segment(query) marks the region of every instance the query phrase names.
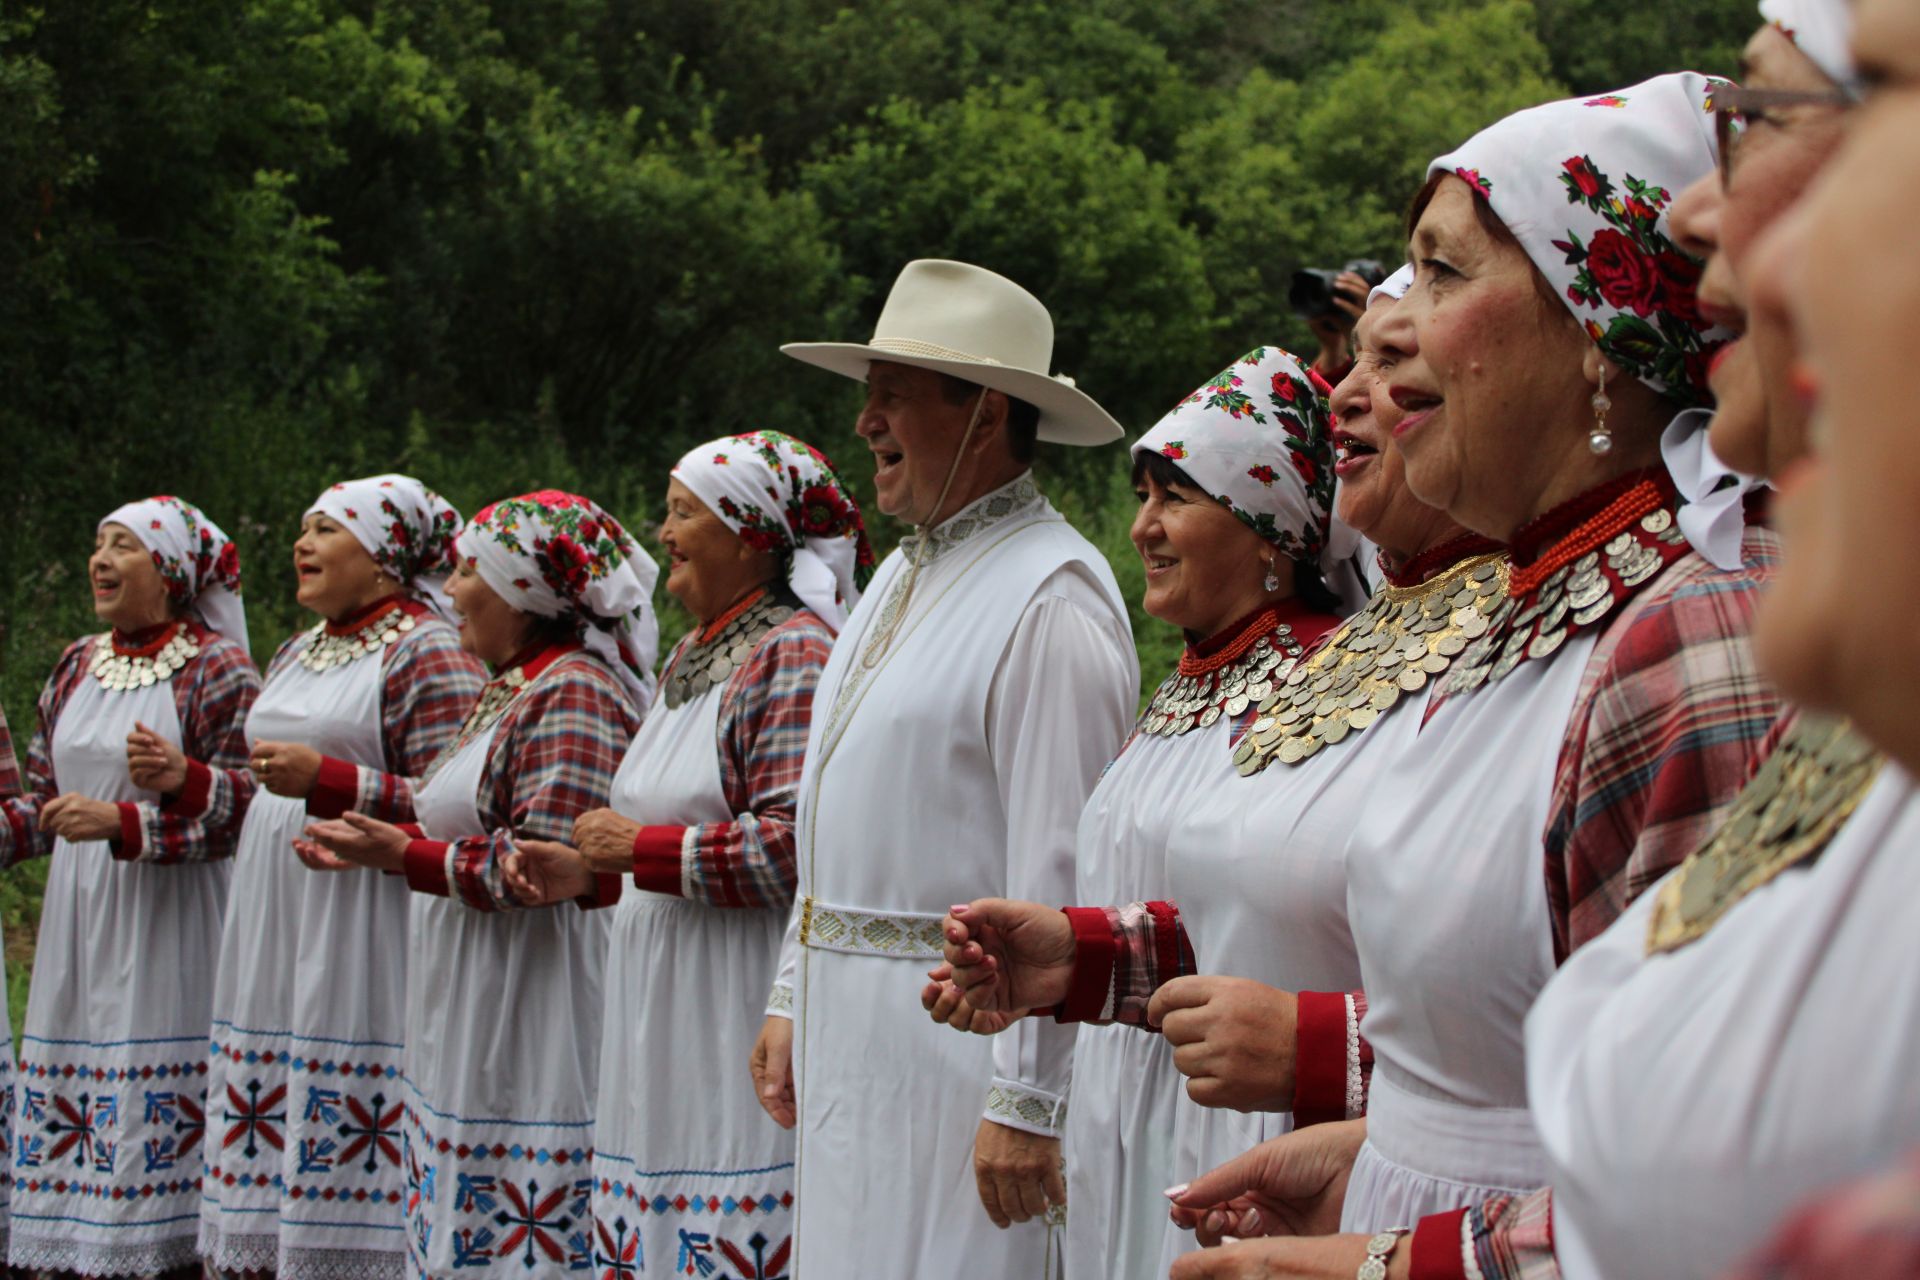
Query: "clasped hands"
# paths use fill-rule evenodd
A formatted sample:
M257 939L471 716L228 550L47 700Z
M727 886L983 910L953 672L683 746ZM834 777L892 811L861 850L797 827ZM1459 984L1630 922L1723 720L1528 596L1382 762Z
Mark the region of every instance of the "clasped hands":
M506 885L518 900L531 906L548 905L592 893L596 874L624 874L633 868L633 844L642 826L607 807L584 812L574 820L571 844L526 838L519 839L503 864Z

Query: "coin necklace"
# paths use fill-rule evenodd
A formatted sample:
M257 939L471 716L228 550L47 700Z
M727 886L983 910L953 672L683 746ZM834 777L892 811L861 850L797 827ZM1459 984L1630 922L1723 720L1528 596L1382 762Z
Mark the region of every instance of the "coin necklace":
M1442 697L1466 693L1503 679L1525 660L1549 658L1572 636L1604 622L1628 603L1642 586L1691 549L1675 520L1676 499L1671 489L1649 478L1632 485L1602 511L1557 541L1533 564L1512 569L1508 596L1488 618L1488 629L1461 654L1440 691Z
M378 617L355 630L344 634L335 632L328 623L322 622L308 632L308 643L297 653L297 661L308 670L319 673L341 666L395 643L417 625L400 604L396 603Z
M1365 729L1394 708L1404 694L1416 693L1447 670L1472 640L1487 632L1489 616L1506 597L1507 567L1504 551L1482 550L1420 584L1382 587L1359 613L1346 621L1321 647L1286 671L1279 687L1259 704L1260 715L1234 748L1233 761L1241 776L1251 776L1275 762L1295 765Z
M111 636L102 636L95 643L89 666L89 672L107 691L122 692L143 688L168 679L200 652L200 646L189 627L177 622L165 638L138 651L122 653Z
M523 665L517 665L496 676L485 685L454 738L434 759L423 775L422 781L430 777L469 743L487 731L508 708L516 697L532 684Z
M1791 868L1817 859L1866 795L1878 773L1883 757L1845 721L1803 714L1738 795L1723 824L1659 886L1648 925L1647 954L1674 950L1704 935L1742 899Z
M1297 658L1304 649L1290 625L1279 621L1277 613L1271 607L1260 612L1227 647L1203 659L1189 649L1155 693L1135 728L1142 736L1177 737L1197 728L1209 728L1224 715L1235 718L1274 693L1273 673L1289 660Z
M678 653L663 682L663 694L667 708L674 709L725 683L735 671L744 666L765 634L794 616L794 605L780 593L764 590L744 601L703 630L709 637L696 636Z

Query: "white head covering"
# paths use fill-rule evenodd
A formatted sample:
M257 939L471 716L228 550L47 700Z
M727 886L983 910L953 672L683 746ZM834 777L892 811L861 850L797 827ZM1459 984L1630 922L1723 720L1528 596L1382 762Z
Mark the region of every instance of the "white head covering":
M1856 99L1863 97L1865 86L1852 55L1851 40L1854 28L1853 4L1848 0L1760 0L1758 8L1762 18L1784 34L1835 83Z
M1612 93L1558 101L1527 109L1499 121L1429 166L1429 174L1459 177L1490 206L1608 359L1681 407L1663 436L1663 455L1683 499L1714 506L1679 520L1695 549L1722 569L1740 566L1739 528L1725 516L1758 481L1725 470L1693 436L1703 434L1708 415L1683 412L1709 399L1705 378L1713 354L1731 335L1700 315L1696 289L1704 265L1681 249L1669 233L1668 212L1675 195L1717 167L1711 103L1717 81L1685 71L1658 77ZM1709 536L1732 527L1734 537Z
M1332 515L1335 480L1328 406L1303 364L1276 345L1255 348L1182 400L1132 446L1132 453L1153 452L1175 464L1199 486L1289 559L1316 565L1344 606L1357 609L1367 596L1356 559L1361 548L1358 535Z
M454 541L458 556L474 559L476 570L490 588L514 608L545 618L570 618L582 622L584 644L612 668L642 707L651 701L659 628L650 603L659 568L612 516L586 498L552 489L495 502L475 515Z
M858 508L823 453L779 431L763 430L713 440L686 452L670 473L749 545L778 554L786 563L788 584L799 600L837 634L872 574L875 561Z
M195 614L211 630L248 649L249 639L242 599L238 550L229 538L195 506L168 494L122 505L103 518L96 528L115 522L129 529L147 548L166 585L168 596L177 608Z
M1367 302L1369 306L1382 297L1397 300L1403 297L1412 285L1416 269L1412 263L1407 263L1370 291Z
M453 620L453 612L446 591L446 581L456 564L454 541L463 526L457 510L414 478L397 474L385 474L335 484L320 495L303 515L323 514L348 530L381 568L444 619Z

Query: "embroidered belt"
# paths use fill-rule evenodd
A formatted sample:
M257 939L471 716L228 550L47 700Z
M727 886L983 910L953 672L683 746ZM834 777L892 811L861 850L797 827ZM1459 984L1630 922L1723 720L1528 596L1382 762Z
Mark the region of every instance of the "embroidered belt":
M799 940L801 945L823 950L914 959L941 958L944 939L941 930L942 914L885 913L828 905L808 896L802 900Z

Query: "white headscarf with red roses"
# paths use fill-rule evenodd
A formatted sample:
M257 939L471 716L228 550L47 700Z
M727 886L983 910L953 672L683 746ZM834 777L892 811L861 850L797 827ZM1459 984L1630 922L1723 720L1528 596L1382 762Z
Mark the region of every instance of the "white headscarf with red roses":
M1696 290L1703 266L1671 239L1667 212L1678 193L1717 168L1712 102L1719 81L1687 72L1660 76L1615 92L1559 101L1527 109L1499 121L1429 166L1429 176L1458 176L1496 213L1606 357L1681 407L1663 437L1663 456L1685 503L1678 520L1692 545L1720 568L1740 566L1741 498L1759 482L1728 470L1713 457L1704 440L1706 413L1685 411L1708 400L1706 376L1713 354L1731 335L1700 315Z
M823 453L779 431L763 430L713 440L686 452L670 473L750 546L777 554L784 562L788 585L798 599L837 634L871 577L875 561L858 508Z
M1852 0L1761 0L1758 7L1761 17L1788 38L1838 86L1857 99L1864 96L1865 86L1852 54L1851 41L1855 23Z
M164 581L168 596L176 609L196 616L211 630L248 649L250 643L241 595L239 551L225 533L195 506L171 495L159 495L120 506L102 519L97 528L113 522L128 528L147 548Z
M494 503L476 514L455 539L456 555L472 559L483 582L514 608L541 617L579 620L586 648L604 660L626 686L642 711L651 702L659 628L650 602L659 568L613 517L585 497L554 490L543 490Z
M1335 487L1330 420L1326 398L1300 360L1275 345L1252 350L1183 399L1132 446L1132 453L1153 452L1175 464L1206 492L1290 560L1315 566L1344 605L1357 609L1367 596L1356 562L1361 545L1357 534L1332 515Z
M454 541L463 526L457 509L413 477L396 474L385 474L335 484L320 495L304 515L323 514L349 531L382 570L441 617L452 621L453 613L445 584L456 563Z

